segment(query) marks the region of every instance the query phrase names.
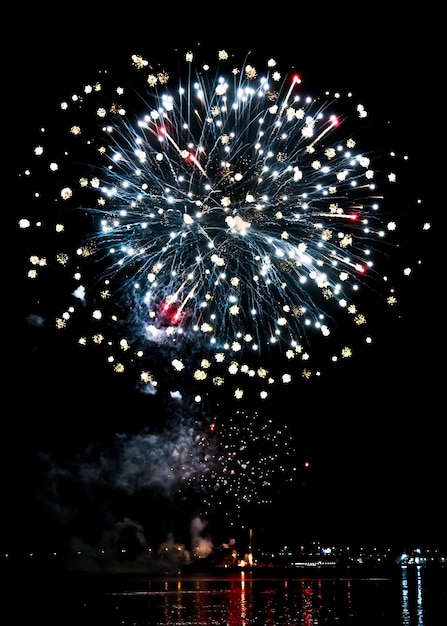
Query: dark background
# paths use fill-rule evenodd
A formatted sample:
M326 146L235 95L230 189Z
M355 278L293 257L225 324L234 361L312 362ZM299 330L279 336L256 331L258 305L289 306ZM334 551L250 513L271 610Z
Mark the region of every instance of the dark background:
M411 195L424 197L424 208L433 228L421 252L423 264L402 290L402 315L391 323L385 319L374 349L357 361L334 370L330 376L294 391L266 410L277 420L285 420L296 432L298 466L310 459L310 473L300 474L295 487L278 498L260 524L256 506L246 511L240 527L254 524L265 541L299 541L315 538L330 542L379 542L400 546L445 544L445 466L444 345L441 260L445 197L440 169L445 137L443 115L443 73L439 15L427 8L393 14L345 9L266 8L241 11L238 6L197 4L143 9L137 6L97 9L78 2L55 12L38 7L19 14L16 8L3 23L13 43L3 48L3 122L7 144L6 223L12 230L4 256L4 273L13 283L4 298L6 318L5 398L2 425L3 551L57 547L98 521L90 501L85 516L79 515L86 497L69 485L63 495L77 512L61 526L59 512L53 516L40 502L43 475L88 446L113 437L115 432L137 433L159 408L90 361L80 366L69 344L36 345L25 321L29 306L20 239L15 223L24 208L16 206L16 180L7 173L27 165L27 141L52 103L68 96L72 89L90 80L97 68L124 62L134 53L161 59L174 48L229 49L237 55L250 51L278 58L286 66L294 66L309 88L351 89L380 117L390 120L396 146L412 155ZM172 531L184 538L191 510L188 504L176 502L172 509L160 500L143 502L121 502L114 512L145 520L157 540ZM215 524L210 529L218 542L239 531Z

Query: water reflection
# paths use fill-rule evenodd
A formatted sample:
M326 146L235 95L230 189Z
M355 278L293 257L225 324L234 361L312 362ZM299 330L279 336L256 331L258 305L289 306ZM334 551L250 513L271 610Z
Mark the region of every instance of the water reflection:
M423 566L404 565L388 575L370 577L333 575L293 577L262 576L241 572L219 576L198 575L174 577L167 579L140 579L132 589L131 581L126 581L127 588L93 596L90 602L83 602L84 617L100 616L103 624L126 626L236 626L312 626L350 624L368 626L439 626L436 615L441 602L445 600L445 591L437 592L443 587L433 585L433 577L426 579L427 573ZM427 603L426 589L430 590Z
M252 596L253 590L251 581L246 582L244 574L243 576L242 574L240 583L237 581L232 581L230 586L229 595L229 602L227 614L227 620L228 626L247 626L252 620L252 608L253 610Z
M401 586L402 594L401 598L402 612L402 626L412 626L412 613L416 616L415 626L424 626L423 585L422 565L416 565L410 568L404 564L401 568ZM410 587L409 577L412 576L414 578L412 587ZM414 592L414 600L412 594L412 589ZM416 606L412 612L413 604Z
M242 572L222 578L205 577L173 579L165 581L149 581L147 590L112 593L113 603L108 609L122 626L138 623L148 626L251 626L256 623L265 626L314 626L321 624L336 624L342 618L346 620L352 618L355 612L351 602L353 592L351 579L325 578L255 578ZM362 603L359 597L357 611Z

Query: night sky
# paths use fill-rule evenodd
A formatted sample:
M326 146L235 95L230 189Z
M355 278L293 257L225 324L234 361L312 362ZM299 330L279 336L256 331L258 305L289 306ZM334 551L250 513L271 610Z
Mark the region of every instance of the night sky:
M28 323L39 298L26 276L27 254L33 242L20 233L16 223L24 213L23 196L16 193L17 179L7 176L7 235L4 274L13 281L9 292L5 294L7 360L1 444L3 515L2 552L68 549L112 543L113 528L130 520L143 527L147 542L156 546L170 534L187 543L191 519L196 515L206 518L207 532L217 545L233 536L244 538L251 526L259 539L273 547L317 539L333 543L378 543L396 546L445 545L445 456L443 372L444 338L440 321L442 280L439 276L440 247L435 243L443 229L442 179L436 176L443 134L439 50L436 35L437 15L408 14L390 21L389 16L309 15L278 15L268 8L260 15L243 15L218 7L201 26L205 13L194 3L196 14L169 16L131 9L132 15L106 14L94 17L77 5L71 16L27 15L35 30L25 36L18 16L10 24L18 39L16 48L3 53L8 79L4 97L4 126L9 129L8 164L14 176L28 166L34 133L48 109L90 78L92 69L125 61L134 53L159 59L168 50L199 45L212 50L251 51L280 58L283 64L295 67L309 88L352 89L381 119L389 119L395 147L411 155L411 169L402 192L409 205L420 196L432 231L420 241L404 242L422 261L410 279L403 281L398 315L384 316L373 347L334 367L317 380L301 380L263 404L260 410L248 401L236 406L222 393L207 397L207 411L196 420L187 400L170 399L167 389L154 397L137 392L131 379L111 373L100 353L81 351L72 337L34 328ZM227 495L218 477L219 493L205 496L211 503L203 507L204 495L192 487L179 495L171 485L157 483L153 476L163 465L163 460L192 424L211 441L214 420L221 433L231 421L226 443L234 447L238 425L249 454L263 459L276 436L287 471L275 471L282 461L271 463L271 487L261 488L263 464L257 477L229 483ZM59 287L50 283L44 296L47 302L58 302ZM126 455L133 471L120 469L115 454ZM268 424L267 433L257 446L250 439ZM251 502L242 505L237 493L251 494Z

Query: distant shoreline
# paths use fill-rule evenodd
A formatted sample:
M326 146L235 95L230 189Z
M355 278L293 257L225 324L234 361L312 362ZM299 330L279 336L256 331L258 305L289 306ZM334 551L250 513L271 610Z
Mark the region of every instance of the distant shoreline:
M225 578L234 579L239 576L254 580L267 577L278 578L347 578L369 577L374 576L385 577L394 576L405 567L410 572L420 567L427 571L447 573L447 562L442 560L423 563L398 563L395 559L381 562L353 563L327 563L314 564L310 563L294 564L259 564L249 567L230 566L228 567L197 563L186 565L156 562L148 563L124 563L101 561L91 559L69 560L48 560L41 559L17 560L11 559L2 561L1 566L2 574L24 581L32 577L33 584L39 584L39 580L49 577L62 580L81 581L83 577L91 579L96 578L112 579L120 577L129 579L136 578L159 578L163 580L200 577Z

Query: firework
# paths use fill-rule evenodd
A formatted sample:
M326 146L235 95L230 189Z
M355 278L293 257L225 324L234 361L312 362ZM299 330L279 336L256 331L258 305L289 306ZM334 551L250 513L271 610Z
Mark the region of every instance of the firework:
M201 514L202 518L235 527L245 522L251 507L267 512L277 496L303 480L304 466L299 460L299 456L290 427L257 412L237 411L233 414L215 415L211 418L197 415L192 407L177 397L171 410L171 419L166 419L159 428L147 428L136 433L117 433L70 456L57 460L57 453L42 455L42 483L39 488L39 500L52 514L53 522L63 528L67 523L87 533L83 540L107 533L110 526L138 511L139 521L149 528L157 525L154 509L162 521L169 512L182 519L189 515ZM142 509L137 508L138 503L144 503ZM83 519L91 520L84 526Z
M208 516L215 511L222 511L230 524L245 518L250 507L265 507L273 503L275 497L289 485L295 485L301 473L297 463L298 456L295 438L288 425L274 419L269 415L239 410L234 415L228 414L210 423L208 427L208 437L214 446L213 455L214 462L208 465L208 473L201 475L200 488L205 497L203 513Z
M29 278L48 287L52 307L40 296L34 319L50 322L60 333L71 327L80 346L97 346L107 363L119 374L135 373L141 391L155 394L162 380L177 380L195 390L222 388L238 400L252 390L264 399L273 385L319 376L324 365L351 357L354 343L370 343L368 315L372 295L392 307L398 301L395 288L388 279L389 263L382 272L381 255L394 250L397 225L391 205L396 181L395 160L390 165L359 141L369 123L368 110L349 93L308 97L297 74L283 71L272 58L261 67L247 58L239 63L223 50L208 64L197 62L193 53L186 53L174 70L133 54L123 81L106 71L61 105L49 128L43 128L35 149L32 167L22 173L34 202L19 226L26 231L40 231L44 244L30 255ZM58 284L58 313L52 313L54 284Z

